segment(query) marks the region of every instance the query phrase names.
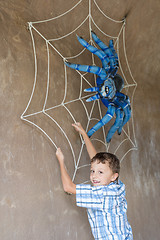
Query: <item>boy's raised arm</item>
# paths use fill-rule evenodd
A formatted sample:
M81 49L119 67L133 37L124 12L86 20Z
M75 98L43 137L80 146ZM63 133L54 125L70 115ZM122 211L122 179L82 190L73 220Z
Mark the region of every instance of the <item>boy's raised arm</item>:
M76 194L76 186L72 181L70 177L67 172L64 162L64 156L60 148L58 148L56 152L56 156L59 162L61 174L61 178L63 186L64 191L68 193Z
M95 156L97 152L92 143L90 139L85 131L79 122L73 124L72 125L76 130L77 131L81 134L83 138L86 145L87 150L90 158L91 159Z

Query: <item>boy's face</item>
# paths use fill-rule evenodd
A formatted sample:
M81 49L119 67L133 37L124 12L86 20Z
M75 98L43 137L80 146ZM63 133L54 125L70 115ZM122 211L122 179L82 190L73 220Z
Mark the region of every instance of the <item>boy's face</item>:
M107 185L114 181L118 177L118 173L113 173L109 166L108 162L106 160L106 163L104 164L100 162L96 161L92 163L91 162L90 179L92 183L94 187L95 186Z

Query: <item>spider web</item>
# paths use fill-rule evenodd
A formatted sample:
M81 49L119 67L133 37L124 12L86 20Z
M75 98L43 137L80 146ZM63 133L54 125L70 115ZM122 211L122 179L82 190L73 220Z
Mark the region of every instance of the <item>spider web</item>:
M73 160L72 180L74 181L78 170L84 169L90 165L85 163L84 146L84 141L80 135L77 141L77 135L71 127L71 123L80 121L87 132L97 122L105 115L107 109L99 100L87 103L84 101L92 95L82 91L86 88L95 86L96 82L96 76L92 74L80 72L66 67L64 63L65 59L71 62L82 64L102 66L98 58L82 47L76 39L76 34L82 35L90 44L96 46L92 40L91 30L97 33L100 38L104 43L108 44L109 39L114 39L115 48L119 58L119 74L123 77L125 84L123 92L129 96L131 101L132 117L129 121L123 128L121 136L114 135L111 143L106 144L106 134L115 119L100 129L93 135L91 139L96 145L96 149L112 152L117 155L122 161L129 151L137 149L134 127L133 110L133 100L137 84L132 74L127 58L125 42L126 20L118 21L111 18L105 14L95 0L88 0L86 5L86 1L81 0L66 12L53 18L35 22L29 22L28 24L33 46L35 73L35 77L32 92L26 108L20 118L36 127L48 138L55 148L60 147L65 143L66 149L70 149ZM78 16L75 21L71 20L76 16ZM79 119L80 114L83 120ZM59 138L56 137L59 133Z

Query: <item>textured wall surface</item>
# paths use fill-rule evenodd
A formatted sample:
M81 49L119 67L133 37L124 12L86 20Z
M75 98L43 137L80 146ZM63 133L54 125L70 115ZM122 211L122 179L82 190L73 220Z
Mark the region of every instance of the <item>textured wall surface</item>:
M0 239L7 240L60 240L64 239L85 240L93 239L85 210L76 207L74 196L67 195L63 192L58 165L55 155L55 148L41 132L31 125L22 121L20 117L27 105L32 89L34 78L34 61L32 44L27 22L46 19L58 16L73 7L78 1L66 0L30 0L26 1L18 0L0 0L0 27L1 31L0 38L0 100L0 183ZM126 185L126 193L128 204L128 218L132 226L135 240L159 240L160 230L159 226L160 220L160 162L159 158L160 150L159 144L160 138L159 120L160 116L160 85L159 81L160 65L160 49L159 45L160 39L160 5L158 0L141 0L137 1L127 0L97 1L106 14L115 19L120 20L128 13L126 27L126 49L129 63L138 86L135 93L133 106L135 131L138 150L129 152L123 160L121 168L121 179ZM55 27L43 25L41 30L50 38L54 35L58 38L76 27L75 23L80 24L88 10L88 0L83 1L81 9L62 20L57 21ZM37 37L38 47L38 78L40 79L30 111L38 111L44 100L44 80L47 76L47 65L46 50L41 39ZM64 81L60 81L64 76L64 71L61 67L62 60L58 58L55 54L51 53L51 62L55 62L54 74L51 78L56 79L55 84L50 86L51 90L49 94L48 107L52 106L53 99L58 103L62 100L64 92ZM37 123L42 123L65 153L66 159L66 164L70 174L73 174L73 162L70 150L63 136L50 121L42 118L33 120ZM59 119L61 125L65 127L68 135L72 142L76 154L78 154L78 148L80 141L78 134L71 128L72 118L65 116L61 108L53 113L55 118ZM74 36L66 39L59 44L55 42L55 45L67 55L73 54L75 49L80 48ZM70 109L75 113L76 119L84 124L86 117L80 105L71 105ZM66 99L74 98L79 84L74 80L72 85L67 87L71 90ZM88 168L77 174L77 182L87 176ZM105 18L99 16L97 12L93 9L94 16L99 18L99 23L105 25ZM78 32L87 38L87 27ZM86 52L80 61L90 62ZM87 162L88 157L85 150L83 156L83 162ZM69 76L76 79L76 73L69 71ZM115 136L112 145L119 143L119 138ZM116 27L109 26L112 34L116 31ZM120 154L126 151L122 148ZM96 145L97 150L102 149Z

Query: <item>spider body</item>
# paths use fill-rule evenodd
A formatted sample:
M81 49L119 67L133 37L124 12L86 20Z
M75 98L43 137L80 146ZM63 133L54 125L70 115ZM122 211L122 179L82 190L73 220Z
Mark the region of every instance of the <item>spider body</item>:
M118 62L118 56L114 48L112 39L109 43L109 46L105 45L97 36L93 31L92 36L93 39L101 49L101 50L91 45L82 38L77 36L79 42L87 49L91 52L99 57L102 63L102 67L94 66L83 65L66 62L64 63L69 67L81 71L93 73L97 75L96 83L96 87L85 89L86 92L97 92L95 95L86 100L88 102L99 99L101 99L102 103L108 108L106 113L102 119L89 130L88 135L90 137L100 128L109 122L113 117L115 113L116 118L114 123L109 130L106 139L108 144L111 140L113 135L117 131L120 136L123 126L128 122L131 116L131 110L129 97L121 92L124 85L124 81L122 77L117 73L119 65Z

